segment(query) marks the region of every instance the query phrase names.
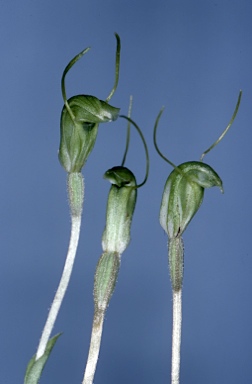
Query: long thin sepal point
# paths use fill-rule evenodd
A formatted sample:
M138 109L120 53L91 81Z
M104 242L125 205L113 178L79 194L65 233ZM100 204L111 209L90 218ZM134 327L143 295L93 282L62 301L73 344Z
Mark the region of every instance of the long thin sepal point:
M242 95L242 91L240 90L236 106L233 114L229 123L223 132L217 140L205 151L203 153L201 156L200 161L203 161L204 156L208 153L221 141L228 131L233 123L235 119L238 112Z
M119 35L116 32L115 34L116 39L117 43L116 54L115 73L115 78L113 87L109 95L106 100L106 102L109 102L117 88L119 79L120 61L120 56L121 44Z
M75 121L75 117L68 103L65 87L65 77L68 72L77 61L86 53L90 50L90 47L88 47L83 50L72 59L68 64L64 70L63 73L61 81L61 86L62 94L64 102L65 105L69 114L70 115L73 122Z

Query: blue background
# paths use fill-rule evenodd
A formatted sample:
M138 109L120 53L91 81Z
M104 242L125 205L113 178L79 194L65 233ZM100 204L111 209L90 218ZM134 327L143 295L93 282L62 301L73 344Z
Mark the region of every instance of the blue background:
M144 0L132 1L99 0L47 1L1 1L0 26L1 35L0 88L0 162L1 166L0 235L1 266L0 271L0 384L22 383L27 363L36 350L46 316L60 277L69 240L70 222L66 190L66 176L57 159L60 114L63 104L60 86L62 71L72 57L88 45L93 48L73 68L66 81L68 97L81 93L92 94L102 99L106 98L114 81L115 31L120 35L122 44L120 82L111 104L121 108L121 113L126 114L130 95L134 97L132 117L142 129L149 146L151 160L149 182L140 190L132 227L131 244L123 255L117 287L107 312L100 356L94 383L166 383L170 381L172 300L167 261L167 237L160 226L158 216L163 187L171 168L155 152L152 141L154 120L163 104L166 108L159 125L158 141L164 154L177 164L191 160L198 160L202 152L212 144L224 129L232 115L240 88L244 92L238 115L228 135L204 160L219 173L224 183L224 196L216 187L206 191L203 205L184 234L185 256L181 366L181 383L208 384L250 384L252 375L252 334L251 182L252 78L252 1L231 0L199 1ZM81 383L88 351L93 311L92 289L95 267L101 252L101 238L105 222L106 198L111 185L101 177L107 169L121 163L125 143L126 123L121 119L112 124L100 125L96 145L84 169L86 188L82 232L72 279L53 333L64 332L55 347L42 376L41 383ZM145 167L143 147L137 134L132 128L132 139L126 165L134 172L139 182L143 179Z

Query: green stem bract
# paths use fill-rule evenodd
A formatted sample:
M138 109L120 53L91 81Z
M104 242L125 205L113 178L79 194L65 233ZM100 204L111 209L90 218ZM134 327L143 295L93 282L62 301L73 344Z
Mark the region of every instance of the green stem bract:
M68 176L68 191L69 203L71 212L71 216L81 216L82 212L84 197L84 182L82 174L80 172L76 172L74 173L69 173Z
M97 265L95 274L94 283L94 294L95 312L96 316L99 312L103 313L107 308L111 297L114 291L120 267L120 255L116 252L104 252L100 258Z
M168 243L169 253L169 265L170 275L173 291L178 291L182 289L183 277L184 255L183 241L181 236L180 236L173 238L169 239L169 245Z

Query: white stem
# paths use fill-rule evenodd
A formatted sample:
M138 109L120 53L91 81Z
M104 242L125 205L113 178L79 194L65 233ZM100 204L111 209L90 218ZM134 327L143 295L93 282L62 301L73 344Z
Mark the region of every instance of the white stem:
M66 258L65 264L60 282L48 315L42 334L37 351L36 356L37 361L44 353L53 328L61 305L69 282L72 271L76 253L78 244L81 222L81 215L78 216L72 216L72 220L71 233L68 251Z
M104 317L105 311L103 313L99 313L94 315L93 325L88 358L82 384L93 384L93 381L96 369L100 348L102 334L103 328Z
M180 356L181 336L182 314L182 289L181 289L177 291L173 290L173 321L172 344L172 356L171 377L171 383L174 384L179 384L180 364Z

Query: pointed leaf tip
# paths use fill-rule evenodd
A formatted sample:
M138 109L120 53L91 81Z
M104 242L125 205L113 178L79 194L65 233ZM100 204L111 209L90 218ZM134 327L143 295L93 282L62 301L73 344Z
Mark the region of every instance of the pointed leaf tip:
M57 340L61 334L61 332L50 339L47 344L46 349L43 355L37 360L36 361L36 356L35 354L29 362L26 371L24 382L24 384L36 384L38 383L45 365L50 354Z

